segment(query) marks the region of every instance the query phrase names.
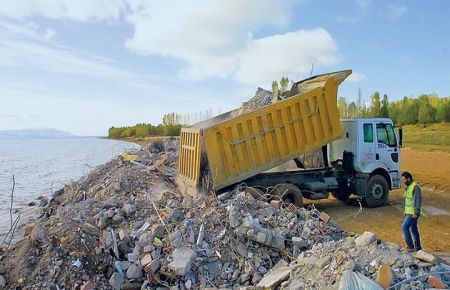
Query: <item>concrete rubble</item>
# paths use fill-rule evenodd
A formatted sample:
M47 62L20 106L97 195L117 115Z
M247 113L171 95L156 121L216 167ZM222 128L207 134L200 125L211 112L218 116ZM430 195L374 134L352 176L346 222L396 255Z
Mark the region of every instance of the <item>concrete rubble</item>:
M50 199L41 203L36 221L28 226L23 239L9 249L2 249L0 266L0 287L10 289L226 289L339 289L343 273L358 273L386 287L406 281L395 289L425 289L439 285L450 286L450 268L428 253L417 253L417 257L401 250L401 246L380 240L371 232L356 236L346 232L330 217L314 208L300 208L280 202L268 203L254 198L242 188L219 196L211 195L197 199L181 195L174 182L178 152L178 140L174 138L156 142L139 152L136 160L126 161L119 158L97 168L84 178L65 187L52 195Z
M273 93L259 87L255 93L254 97L243 103L241 107L233 112L232 116L237 116L260 108L268 105L272 103L273 101Z

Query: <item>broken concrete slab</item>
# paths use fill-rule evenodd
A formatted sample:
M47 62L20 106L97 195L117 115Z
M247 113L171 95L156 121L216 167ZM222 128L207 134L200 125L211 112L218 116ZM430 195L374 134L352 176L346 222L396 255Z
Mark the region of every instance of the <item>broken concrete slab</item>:
M196 252L190 248L186 247L182 247L180 248L176 248L172 254L173 258L173 260L168 266L168 268L172 270L176 275L183 276L185 275L191 270L192 264L194 260L197 256Z
M149 253L146 254L141 258L140 263L142 267L145 267L153 261L152 255Z
M377 240L377 237L374 233L366 231L364 233L356 238L355 241L356 246L366 246Z
M429 263L436 264L438 263L438 258L433 255L426 252L422 250L420 250L415 253L414 257L418 259Z
M137 210L137 209L136 205L132 204L125 204L122 209L125 214L130 215L136 212Z
M109 282L109 283L113 290L120 290L125 278L123 274L121 273L116 272L110 277Z
M266 289L274 289L279 286L282 282L286 281L289 277L291 272L291 268L289 267L279 267L267 273L262 279L256 286L257 288Z
M127 270L126 275L127 279L138 279L142 277L143 276L143 272L141 268L136 264L132 263Z
M150 273L148 272L154 273L160 268L161 264L160 260L159 259L155 259L144 268L145 272Z
M118 231L120 241L129 241L129 237L130 238L127 230L123 229L120 229L119 232Z

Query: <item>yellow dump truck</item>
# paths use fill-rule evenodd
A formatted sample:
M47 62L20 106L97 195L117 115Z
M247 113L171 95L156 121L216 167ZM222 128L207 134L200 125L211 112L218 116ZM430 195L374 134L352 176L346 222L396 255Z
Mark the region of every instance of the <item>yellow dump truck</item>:
M242 184L260 189L255 194L271 196L275 193L283 195L283 199L302 205L303 196L310 199L327 198L329 191L341 199L345 199L352 193L364 196L369 206L379 206L386 201L389 189L400 187L399 165L395 168L370 168L371 172L365 170L370 160L355 157L359 148L359 141L364 140L364 132L358 134L360 125L368 131L364 122L356 120L340 121L337 103L337 87L351 74L349 70L315 76L293 84L289 92L280 100L249 112L238 114L232 111L182 129L180 139L180 147L177 178L177 182L181 191L194 196L212 190L219 193L231 190ZM303 154L322 148L324 162L320 168L306 170L298 157ZM294 159L300 169L295 171L268 173L266 171ZM373 136L377 134L377 126L393 128L392 121L385 119L370 119ZM386 136L392 136L392 131L385 130ZM351 138L357 142L348 142L350 132ZM401 147L395 138L396 148ZM367 187L371 178L373 185ZM331 156L333 165L328 164ZM355 163L356 159L364 168Z

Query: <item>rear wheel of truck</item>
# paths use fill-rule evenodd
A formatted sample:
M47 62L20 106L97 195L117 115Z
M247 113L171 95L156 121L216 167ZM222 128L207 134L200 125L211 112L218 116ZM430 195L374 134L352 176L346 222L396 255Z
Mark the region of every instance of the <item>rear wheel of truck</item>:
M279 196L283 202L295 204L298 208L303 206L303 197L300 189L296 186L292 184L286 183L280 183L282 184L278 184L269 192L273 195Z
M387 200L389 192L388 184L386 180L383 176L379 175L374 175L369 178L367 185L365 197L365 202L368 207L377 207L381 206L385 204Z

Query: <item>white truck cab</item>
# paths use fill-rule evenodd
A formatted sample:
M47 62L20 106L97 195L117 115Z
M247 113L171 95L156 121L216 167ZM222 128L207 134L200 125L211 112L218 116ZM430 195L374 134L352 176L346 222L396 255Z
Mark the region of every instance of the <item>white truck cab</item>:
M387 199L389 191L401 187L400 156L401 141L394 127L392 120L387 118L360 118L356 119L346 119L341 121L343 136L329 145L328 150L330 163L340 160L348 167L352 167L354 180L352 180L353 186L349 186L351 192L347 188L346 193L336 193L335 196L341 199L347 198L350 193L353 193L364 197L368 206L379 206L385 203Z

